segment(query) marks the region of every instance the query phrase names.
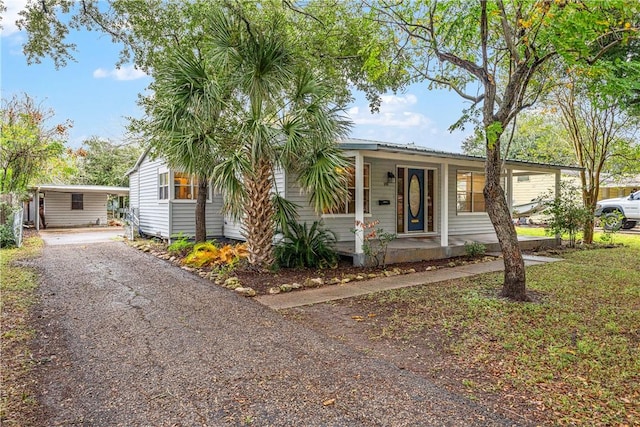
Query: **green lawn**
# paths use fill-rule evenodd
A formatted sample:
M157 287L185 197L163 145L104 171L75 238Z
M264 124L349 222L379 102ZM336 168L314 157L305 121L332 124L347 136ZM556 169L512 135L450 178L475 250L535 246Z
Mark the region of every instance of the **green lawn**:
M615 241L628 245L620 248L588 250L568 252L564 261L529 267L527 271L528 291L537 301L530 303L513 303L497 297L503 274L487 274L470 279L374 294L358 300L370 310L380 306L378 322L372 334L373 339L387 339L412 345L431 345L440 341L443 360L480 374L474 377L458 379L470 394L477 392L528 396L544 409L550 423L590 425L640 425L640 257L640 236L615 235ZM425 343L424 335L432 337Z
M605 233L601 231L596 231L594 235L594 243L612 243L628 245L633 247L640 248L640 235L636 235L616 233ZM516 230L519 235L530 236L549 236L546 233L546 229L542 227L516 227ZM568 236L563 235L563 239L567 240Z
M20 249L0 249L0 310L2 320L0 330L2 353L0 360L0 371L2 371L2 387L0 387L0 425L12 426L33 425L33 414L37 406L34 396L35 383L31 375L31 352L28 345L36 333L29 323L30 309L36 300L37 276L33 270L15 265L14 261L36 257L41 253L42 240L38 238L27 238Z

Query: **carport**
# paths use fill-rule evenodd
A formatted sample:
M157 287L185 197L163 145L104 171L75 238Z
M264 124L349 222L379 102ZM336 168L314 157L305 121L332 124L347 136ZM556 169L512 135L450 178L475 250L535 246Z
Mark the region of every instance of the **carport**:
M123 187L83 185L58 185L46 184L32 187L30 200L25 203L25 220L31 222L35 225L36 231L46 227L59 228L98 227L107 225L107 205L110 196L120 196L124 197L129 195L129 187Z

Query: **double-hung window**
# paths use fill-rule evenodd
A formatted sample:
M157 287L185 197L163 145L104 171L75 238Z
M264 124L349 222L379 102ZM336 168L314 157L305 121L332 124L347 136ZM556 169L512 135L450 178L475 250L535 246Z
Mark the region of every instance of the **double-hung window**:
M169 200L169 172L162 172L158 174L158 200Z
M356 193L355 176L355 167L353 164L346 168L345 172L347 175L347 193L345 201L336 208L330 211L324 212L331 214L355 214L355 197ZM364 206L364 213L370 213L370 164L366 163L363 166L363 184Z
M478 172L458 171L457 176L457 213L486 212L486 207L483 192L485 181L485 177L484 173Z

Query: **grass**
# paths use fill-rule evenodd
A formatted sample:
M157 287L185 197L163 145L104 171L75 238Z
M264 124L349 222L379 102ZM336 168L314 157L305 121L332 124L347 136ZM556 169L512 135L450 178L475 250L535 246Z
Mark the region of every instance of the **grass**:
M640 248L640 238L635 235L616 233L607 233L600 231L596 231L594 234L594 243L611 243L627 245L633 247ZM537 237L548 236L546 233L546 229L542 227L516 227L517 233L524 236L533 236ZM568 235L562 235L563 240L568 240Z
M466 280L452 281L447 287L441 284L385 292L361 298L362 303L384 307L385 314L374 334L376 338L385 338L415 345L428 345L423 337L429 334L431 342L443 342L442 354L455 366L464 366L471 372L480 373L472 378L459 378L464 387L507 395L530 396L553 423L561 425L640 425L640 278L638 270L640 255L640 237L617 235L615 240L628 246L618 248L568 252L564 261L527 268L528 291L538 300L533 303L515 303L496 297L501 286L502 274L489 274Z
M2 357L0 361L0 369L2 373L2 386L0 390L0 424L9 426L32 424L32 417L35 412L37 405L34 395L35 382L31 376L31 352L28 345L35 335L35 331L29 323L30 309L36 301L36 291L38 283L36 273L31 269L17 265L15 261L23 260L39 256L42 248L42 239L32 237L25 240L21 248L0 250L0 313L2 321L0 327L0 338L2 346Z

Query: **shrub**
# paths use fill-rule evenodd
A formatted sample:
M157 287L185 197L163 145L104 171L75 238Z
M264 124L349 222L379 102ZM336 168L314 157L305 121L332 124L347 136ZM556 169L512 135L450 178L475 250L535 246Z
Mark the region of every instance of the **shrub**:
M544 202L545 209L542 213L549 215L547 235L556 235L569 234L569 247L575 247L577 236L580 231L584 229L585 224L592 219L592 213L583 206L581 199L574 197L577 192L576 188L563 182L561 185L560 197L553 197L552 193L542 197L549 201Z
M0 248L13 248L16 244L15 237L13 231L13 227L9 224L4 224L0 226Z
M190 241L188 236L181 233L172 237L173 242L167 247L167 250L170 254L178 256L184 256L188 254L194 247L195 243Z
M368 258L370 260L374 261L377 268L380 264L380 257L382 257L382 264L383 268L386 268L386 261L387 249L390 242L396 238L395 234L386 232L381 228L376 228L380 221L376 220L375 221L365 222L356 221L356 228L352 229L352 232L357 233L358 229L362 227L363 233L363 242L362 246L363 252Z
M472 258L484 256L486 252L486 246L479 242L471 241L473 242L465 242L464 245L465 252L467 256Z
M283 240L275 247L275 253L278 264L283 267L294 268L300 268L304 267L315 268L323 268L337 265L338 256L333 246L336 241L335 234L331 231L324 228L321 221L314 221L309 229L307 223L301 224L295 221L289 221L282 230L283 236Z
M239 260L248 256L245 244L230 245L226 245L222 247L218 247L214 242L202 242L194 245L193 250L183 259L183 264L193 267L203 267L210 266L218 268L225 266L234 266Z

